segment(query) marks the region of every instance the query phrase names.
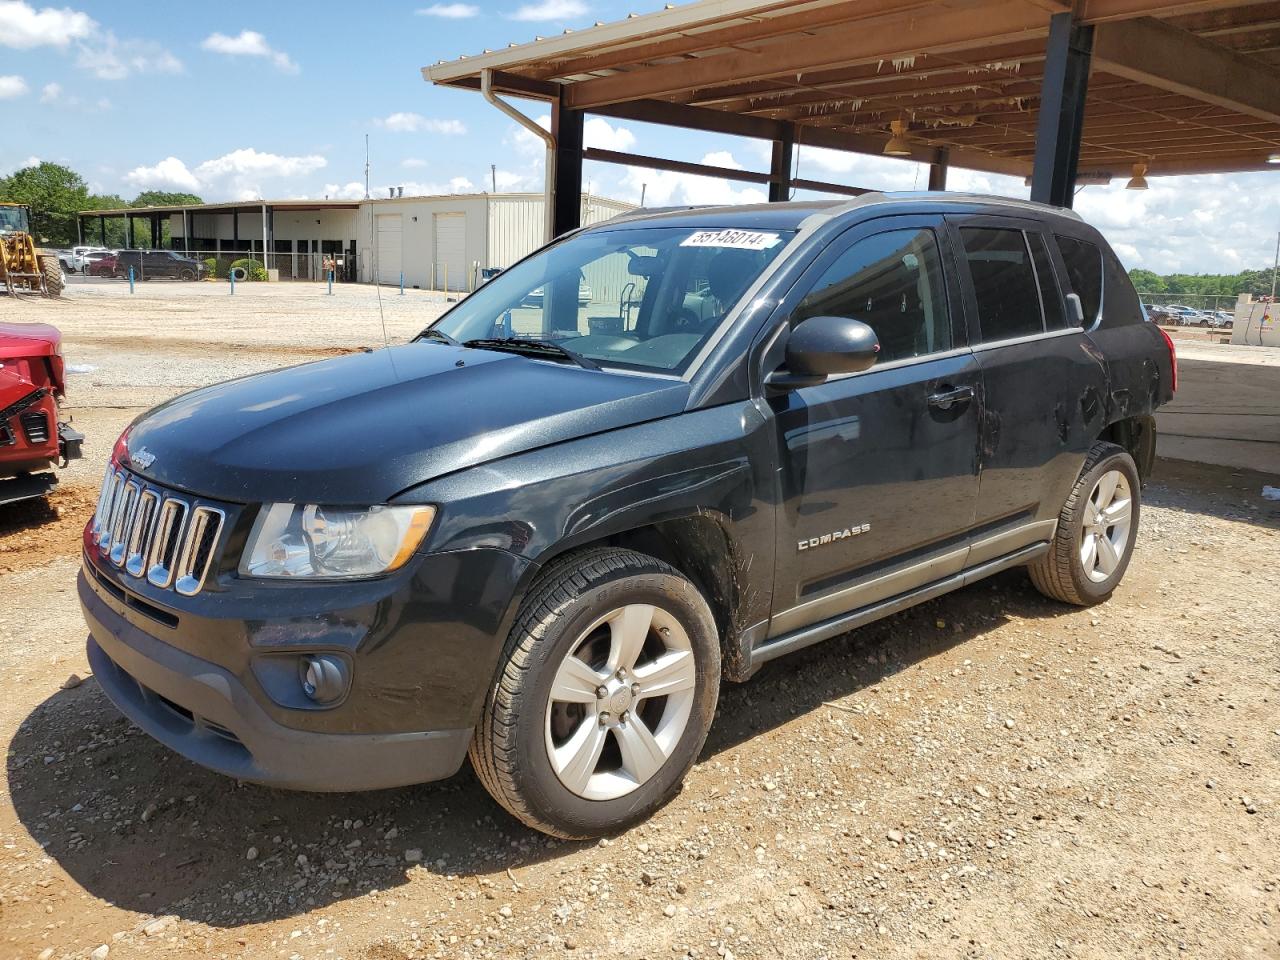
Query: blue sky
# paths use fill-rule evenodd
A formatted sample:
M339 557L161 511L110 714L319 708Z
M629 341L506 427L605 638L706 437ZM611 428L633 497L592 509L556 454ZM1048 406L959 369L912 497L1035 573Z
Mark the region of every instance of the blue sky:
M212 7L121 0L48 7L35 0L0 0L0 175L41 159L64 163L83 173L95 191L132 197L141 189L191 190L208 200L363 195L364 134L370 134L374 190L400 184L407 194L488 190L495 164L499 190L541 189L542 143L469 92L436 89L420 79L420 66L660 7L656 2L625 5L597 0L481 0L369 4L280 2ZM1196 272L1231 271L1270 264L1280 223L1279 172L1250 175L1151 179L1150 191L1125 191L1123 181L1082 191L1076 208L1104 231L1129 266ZM590 145L758 170L768 168L767 143L591 118L586 133ZM589 163L585 175L593 191L637 202L643 186L648 204L741 202L764 198L754 185ZM928 174L914 163L818 150L800 150L800 176L884 189L923 188ZM1026 197L1020 180L952 170L950 187ZM526 103L530 115L546 116L544 105Z

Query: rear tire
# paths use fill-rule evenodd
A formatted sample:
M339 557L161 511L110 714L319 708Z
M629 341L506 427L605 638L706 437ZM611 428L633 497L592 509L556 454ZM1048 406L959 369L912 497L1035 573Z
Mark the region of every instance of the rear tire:
M43 276L44 286L46 295L52 298L57 298L61 296L65 285L64 278L60 262L55 255L39 255L38 262L40 271Z
M1061 511L1055 536L1047 553L1028 565L1034 587L1046 596L1074 605L1087 606L1106 601L1120 582L1130 561L1139 525L1141 498L1138 472L1132 457L1120 447L1110 443L1098 442L1091 449L1078 479Z
M196 275L194 271L190 269L183 269L179 274L179 279L183 281L190 282L196 280Z
M651 815L675 795L702 747L715 710L720 678L720 653L716 625L705 599L688 579L660 560L628 550L603 548L572 554L548 566L528 593L509 636L470 749L471 762L481 782L498 803L530 827L566 839L586 839L616 833Z

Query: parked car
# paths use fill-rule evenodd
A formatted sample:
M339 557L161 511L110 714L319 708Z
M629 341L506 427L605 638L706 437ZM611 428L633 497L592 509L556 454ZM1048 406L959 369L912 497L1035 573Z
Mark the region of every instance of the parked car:
M452 776L468 754L481 782L514 817L557 837L611 834L646 817L676 793L706 739L722 679L745 681L765 662L1008 569L1026 565L1038 590L1069 605L1105 602L1125 574L1139 529L1142 485L1155 461L1155 408L1171 399L1177 380L1172 340L1144 318L1136 292L1104 237L1070 211L1019 201L945 194L868 194L855 200L634 213L570 234L506 270L448 311L411 343L236 380L180 397L135 420L116 444L85 541L78 591L90 630L87 659L101 688L136 725L186 757L238 779L308 790L375 789ZM624 269L638 287L634 322L608 333L584 330L575 298L580 275ZM512 337L504 318L539 288L568 294L545 297L535 335ZM683 305L703 285L724 310L699 318Z
M52 469L80 457L83 436L60 419L59 404L65 393L65 376L60 333L55 327L36 323L0 323L0 506L46 495L58 481Z
M192 281L202 278L207 269L202 261L185 256L175 251L159 250L121 250L116 255L113 269L115 277L127 277L132 266L135 280L141 281L165 278Z
M117 276L117 253L102 253L91 255L96 258L86 262L85 273L88 275L108 278Z
M1202 317L1200 311L1189 306L1178 304L1170 304L1163 308L1166 315L1177 325L1189 326L1200 325Z
M1209 325L1218 328L1233 328L1234 322L1234 315L1232 312L1219 310L1212 313L1209 320Z
M88 273L87 267L92 255L107 252L105 247L97 246L80 245L64 251L59 251L59 257L63 264L64 271L68 273L81 272Z

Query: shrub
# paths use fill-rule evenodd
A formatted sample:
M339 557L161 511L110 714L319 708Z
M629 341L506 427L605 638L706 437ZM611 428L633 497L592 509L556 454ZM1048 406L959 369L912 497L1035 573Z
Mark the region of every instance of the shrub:
M229 269L243 268L246 274L246 279L250 281L265 281L269 278L267 272L262 262L249 258L241 258L232 262Z
M206 275L211 278L215 278L219 276L218 263L217 259L213 257L205 258L203 262L207 272Z

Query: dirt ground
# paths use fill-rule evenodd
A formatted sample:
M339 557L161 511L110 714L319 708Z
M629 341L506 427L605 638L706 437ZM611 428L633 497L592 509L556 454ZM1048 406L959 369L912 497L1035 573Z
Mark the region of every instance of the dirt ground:
M422 957L1025 958L1280 957L1280 655L1275 573L1280 551L1280 505L1259 495L1274 476L1163 459L1146 490L1136 558L1111 602L1085 611L1045 601L1016 570L767 666L749 684L726 686L708 745L681 795L646 825L596 845L552 841L508 819L466 770L447 782L361 795L305 795L234 783L172 755L120 717L88 674L74 586L79 538L110 443L142 406L203 382L382 342L372 290L343 290L347 311L303 301L324 289L279 287L220 301L215 284L187 286L191 315L170 327L170 294L147 287L145 299L79 292L41 316L65 329L68 364L95 369L72 375L72 410L91 443L49 505L0 515L0 741L7 755L0 793L0 958L209 956L393 960ZM396 337L424 325L443 305L422 295L397 306ZM18 316L0 299L0 321Z

